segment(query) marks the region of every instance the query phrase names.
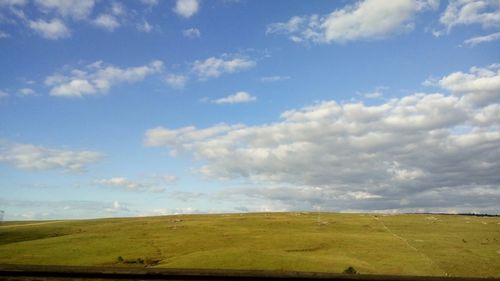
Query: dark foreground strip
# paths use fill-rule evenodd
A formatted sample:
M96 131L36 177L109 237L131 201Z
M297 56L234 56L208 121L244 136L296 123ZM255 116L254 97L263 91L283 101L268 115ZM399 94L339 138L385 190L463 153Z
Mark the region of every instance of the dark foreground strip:
M18 281L35 280L45 281L50 280L137 280L192 280L225 281L239 280L248 281L260 280L271 281L314 281L322 280L341 281L354 281L358 280L367 281L378 281L382 280L397 281L413 281L417 280L432 281L500 281L500 278L470 278L446 277L391 276L385 275L355 275L324 273L302 272L260 271L238 270L217 270L187 269L167 269L145 268L128 268L94 267L54 266L31 266L9 265L0 265L0 280Z

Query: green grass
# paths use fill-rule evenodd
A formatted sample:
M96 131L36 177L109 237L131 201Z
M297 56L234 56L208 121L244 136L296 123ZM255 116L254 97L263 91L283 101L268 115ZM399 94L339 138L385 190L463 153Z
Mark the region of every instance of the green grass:
M0 225L0 263L19 264L106 266L147 266L147 264L131 263L138 259L159 261L154 267L171 268L206 268L280 270L328 272L342 272L350 266L362 274L446 275L457 276L500 277L500 218L491 218L443 215L395 215L391 216L360 214L321 214L322 225L317 223L317 213L258 213L260 214L195 215L87 220L15 223ZM117 261L119 256L130 263Z

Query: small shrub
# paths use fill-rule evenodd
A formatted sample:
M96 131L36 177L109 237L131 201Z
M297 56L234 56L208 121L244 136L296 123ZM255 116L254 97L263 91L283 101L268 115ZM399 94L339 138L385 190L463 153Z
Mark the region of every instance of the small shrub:
M147 266L152 266L156 265L160 263L161 259L155 258L146 257L144 262L145 262L146 267Z
M350 266L346 268L343 272L345 274L357 274L357 270L354 267Z
M124 260L122 256L118 256L117 259L118 262L123 262Z

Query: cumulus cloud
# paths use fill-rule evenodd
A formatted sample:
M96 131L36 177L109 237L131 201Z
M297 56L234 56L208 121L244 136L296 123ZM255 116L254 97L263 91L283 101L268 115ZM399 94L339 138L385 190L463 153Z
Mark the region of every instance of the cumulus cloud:
M114 187L128 191L143 192L163 192L165 189L152 183L146 183L135 181L130 180L124 177L114 177L110 178L104 179L99 179L95 181L96 184L106 186Z
M43 37L47 39L57 40L58 39L70 37L71 33L70 29L59 19L54 19L50 21L45 21L40 19L35 21L29 21L29 27Z
M93 151L80 151L65 149L60 149L48 148L41 146L37 146L30 144L15 143L4 141L0 141L0 161L14 166L19 169L40 170L61 169L67 171L79 172L84 171L88 164L99 161L103 158L103 154Z
M193 63L192 70L200 79L215 78L220 76L225 73L233 73L249 69L255 67L256 62L252 60L245 57L239 56L229 55L225 55L219 58L215 57L206 58L208 59L201 61L197 60Z
M86 19L92 11L95 4L95 0L35 0L35 3L41 10L46 12L53 11L64 17L71 17L78 20Z
M192 38L190 39L199 38L201 36L201 32L196 28L190 28L182 31L183 36L187 38Z
M175 5L174 12L180 16L185 18L189 18L198 12L199 8L199 1L197 0L177 0Z
M496 41L500 39L500 32L496 32L498 33L493 33L488 35L482 36L478 36L470 38L464 41L464 44L470 47L473 47L479 44L481 44Z
M461 71L452 73L442 78L438 81L438 85L447 90L457 95L464 95L469 102L482 104L500 100L500 64L493 64L484 68L478 67L471 67L468 73L461 72Z
M257 100L257 98L244 91L240 91L232 95L230 95L219 99L213 100L213 103L220 104L229 104L242 103L246 103L251 102Z
M450 1L440 18L440 22L450 30L455 26L464 25L471 25L475 24L480 25L484 28L488 28L492 27L496 28L500 28L500 2L495 0L459 0L457 1Z
M161 127L153 128L145 132L144 144L148 146L166 147L171 150L171 155L182 153L192 154L201 164L196 169L201 176L212 179L245 181L256 185L249 188L236 188L225 191L221 196L227 198L233 196L245 200L254 199L260 202L277 202L279 208L292 209L309 209L318 203L332 210L356 209L361 210L440 210L446 208L492 210L499 198L498 185L500 181L500 131L500 105L491 99L485 99L491 103L478 103L469 98L470 92L456 89L454 95L417 93L370 106L359 102L339 103L335 101L324 101L302 108L283 112L280 120L270 124L257 124L252 126L220 124L205 128L187 127L174 129ZM484 70L472 73L474 80L479 73L484 74ZM474 194L474 190L481 191L483 195ZM474 202L467 206L463 202Z
M117 28L120 27L120 23L117 18L113 15L109 14L101 14L93 20L93 24L105 30L109 31L113 31Z
M181 89L184 88L188 80L188 77L184 75L176 74L168 74L165 79L166 83L170 85L172 87L177 89Z
M163 68L163 61L156 60L146 65L137 67L121 68L111 65L106 65L101 61L97 61L84 67L83 69L72 69L67 75L59 74L53 74L45 79L45 84L51 87L50 95L64 97L80 97L88 95L94 95L107 93L112 86L117 84L126 82L131 83L143 80L148 76L161 72Z
M289 39L296 42L330 43L335 42L340 43L357 40L377 39L384 38L398 32L402 32L413 29L415 15L419 12L428 9L436 9L439 2L434 0L424 1L402 0L394 1L372 0L364 0L334 11L328 15L322 16L318 15L302 16L295 16L284 22L273 23L267 26L266 34L283 34L287 35Z

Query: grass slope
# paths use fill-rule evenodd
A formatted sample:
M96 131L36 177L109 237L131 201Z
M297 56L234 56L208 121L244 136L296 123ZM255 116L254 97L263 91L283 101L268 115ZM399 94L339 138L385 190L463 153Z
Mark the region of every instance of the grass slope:
M500 218L491 218L443 215L395 215L391 216L360 214L320 214L320 224L316 213L259 213L253 214L196 215L66 221L10 223L0 226L0 263L20 264L67 265L145 266L119 262L118 257L131 261L136 259L155 260L160 262L154 266L168 268L206 268L341 272L348 266L352 266L361 273L382 274L433 275L500 277Z

